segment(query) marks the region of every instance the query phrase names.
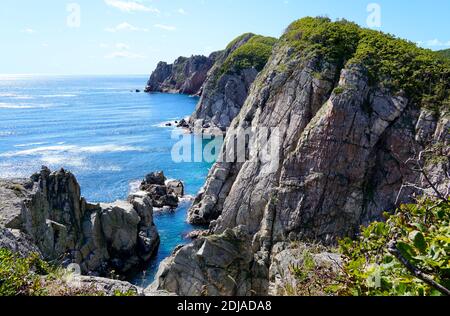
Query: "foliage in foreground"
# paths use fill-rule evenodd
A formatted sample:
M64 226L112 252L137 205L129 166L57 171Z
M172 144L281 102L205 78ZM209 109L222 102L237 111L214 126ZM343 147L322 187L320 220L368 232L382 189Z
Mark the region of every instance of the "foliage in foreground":
M318 245L308 245L308 249L303 250L301 264L297 265L291 265L290 272L296 282L286 282L282 290L277 294L284 296L316 296L333 295L339 285L340 275L339 271L330 263L323 261L316 260L315 255L319 253L327 252L330 250Z
M5 249L0 249L0 296L11 296L15 295L22 296L38 296L46 294L46 290L42 283L40 275L47 275L55 272L48 264L40 259L38 255L33 255L27 258L20 258L18 257L10 251Z
M422 296L443 295L442 291L418 278L405 264L406 261L416 272L442 287L450 290L450 201L441 201L437 202L429 199L425 199L414 205L404 205L393 215L386 215L387 219L385 223L377 222L362 230L360 237L356 241L348 239L341 241L340 248L344 258L343 277L343 285L339 290L339 295L377 296Z
M105 296L92 286L84 286L78 287L68 286L66 279L68 277L67 272L60 268L54 267L44 261L36 254L26 258L21 258L9 250L5 249L0 249L0 296ZM134 296L137 294L132 291L123 293L119 291L115 291L114 296Z

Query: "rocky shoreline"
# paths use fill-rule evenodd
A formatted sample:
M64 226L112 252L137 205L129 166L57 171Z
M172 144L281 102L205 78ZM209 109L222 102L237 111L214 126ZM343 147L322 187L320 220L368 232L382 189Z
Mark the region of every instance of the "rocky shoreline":
M159 245L159 236L153 221L153 210L152 201L149 196L130 196L128 201L118 201L114 203L90 204L80 194L80 188L74 175L62 169L56 172L52 172L44 166L41 171L31 176L30 180L1 181L0 186L0 215L2 228L15 230L27 235L37 248L44 259L48 261L57 261L66 266L74 263L80 266L80 270L84 274L103 276L109 275L111 271L124 275L146 262L154 255Z
M181 181L168 181L162 172L150 173L142 182L141 191L131 194L126 201L117 201L113 203L91 204L80 195L80 188L74 175L62 169L55 173L43 166L41 171L31 176L30 179L0 180L0 248L9 250L23 258L36 254L42 259L64 267L75 267L83 275L65 285L69 287L79 286L98 289L108 295L118 290L143 295L144 290L122 281L100 278L114 276L124 277L143 268L157 252L161 238L153 221L153 206L177 208L180 197L184 196L184 187Z

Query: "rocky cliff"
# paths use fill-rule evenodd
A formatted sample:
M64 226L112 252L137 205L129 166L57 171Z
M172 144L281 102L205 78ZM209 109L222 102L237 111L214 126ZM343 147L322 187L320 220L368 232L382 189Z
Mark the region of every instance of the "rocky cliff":
M177 93L193 95L197 95L201 94L201 88L207 76L208 72L213 65L217 54L213 54L208 57L202 56L180 57L172 64L168 64L165 62L160 62L148 81L145 91L148 92L158 92Z
M38 249L45 260L60 262L64 265L74 263L79 264L82 274L107 275L112 271L121 274L125 274L147 262L155 252L159 244L159 236L153 221L153 211L150 196L131 196L128 201L121 201L111 204L94 205L87 202L80 196L80 188L74 176L64 170L52 173L46 167L27 180L0 181L0 223L2 230L2 243L6 244L7 248L20 253L30 252L28 244L36 245L33 249ZM27 237L29 242L21 243Z
M377 32L361 28L347 21L332 22L325 18L305 18L292 24L277 44L270 59L251 87L249 95L227 134L220 161L211 170L205 186L189 213L189 221L196 224L210 225L214 236L202 239L177 251L161 269L160 277L154 286L178 293L186 293L184 284L199 284L187 293L201 295L200 288L209 288L215 284L214 277L226 273L235 277L229 264L209 265L201 254L204 247L209 247L210 239L218 240L227 239L229 229L239 227L241 239L234 246L251 238L251 246L246 247L253 257L250 262L246 261L247 280L259 280L245 284L240 294L266 294L269 289L269 273L272 262L272 251L276 244L288 240L313 240L329 244L342 236L353 236L359 226L381 218L382 212L392 210L399 204L411 201L414 195L436 187L445 191L450 185L443 176L449 171L450 141L449 92L450 67L445 61L436 59L434 54L405 41ZM257 134L258 130L269 130L269 142L256 136L246 142L244 151L252 151L254 159L241 162L228 158L236 156L235 141L242 131L249 128ZM224 249L213 253L225 258L227 263L240 261L243 254ZM213 287L213 293L224 295L234 292L225 284L222 288ZM172 282L171 277L183 269L187 271L191 269L196 273L179 276L177 283ZM272 159L257 159L272 146ZM407 161L421 153L418 163L412 169Z
M195 111L190 118L189 123L192 131L196 133L217 134L221 134L230 126L231 122L238 114L248 95L249 90L257 75L264 67L271 54L276 39L247 33L237 38L230 43L225 50L219 53L215 63L208 75L203 87L203 93Z

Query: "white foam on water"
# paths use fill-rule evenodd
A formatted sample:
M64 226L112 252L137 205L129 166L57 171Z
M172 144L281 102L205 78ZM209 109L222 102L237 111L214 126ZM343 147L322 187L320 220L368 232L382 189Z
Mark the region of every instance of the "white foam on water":
M172 129L177 127L176 126L177 124L175 122L176 120L172 121L166 121L153 125L153 127L166 128ZM168 124L171 124L169 127Z
M8 131L0 131L0 137L9 136L11 136L15 134L14 132Z
M23 95L12 93L0 93L0 97L9 98L17 99L21 99L25 100L28 99L32 99L34 98L28 95Z
M186 195L181 198L179 198L180 202L180 204L184 204L183 205L192 203L195 199L195 196L190 195Z
M39 145L43 145L47 143L43 142L35 142L37 143L33 143L21 144L15 145L13 146L17 148L30 147Z
M86 146L82 147L73 145L62 145L49 146L45 146L24 150L8 152L1 154L0 153L0 157L15 157L37 155L47 155L67 153L71 153L78 154L82 153L93 154L106 153L121 152L138 151L142 151L143 149L138 147L118 145L112 144L106 145L90 146Z
M78 95L74 94L55 94L51 95L41 95L41 97L48 98L69 98L78 97Z
M40 155L49 154L53 152L61 152L68 151L72 149L76 148L76 146L42 146L44 147L40 147L24 150L18 151L8 152L1 154L0 153L0 157L17 157L21 156Z
M41 161L45 164L50 165L63 165L66 167L71 167L82 168L86 166L86 163L84 157L74 156L52 155L44 155L41 157Z
M86 153L95 153L122 152L139 151L143 151L143 149L139 147L120 145L111 144L109 145L89 146L85 147L78 147L77 151L79 152Z
M96 170L104 172L121 172L123 170L120 166L114 165L105 165L107 166L102 166L98 168L96 168Z
M0 109L30 109L45 108L49 108L55 106L52 104L42 104L38 105L28 104L20 104L4 103L0 103Z
M134 180L129 183L129 194L136 194L140 192L140 186L142 182L142 180Z

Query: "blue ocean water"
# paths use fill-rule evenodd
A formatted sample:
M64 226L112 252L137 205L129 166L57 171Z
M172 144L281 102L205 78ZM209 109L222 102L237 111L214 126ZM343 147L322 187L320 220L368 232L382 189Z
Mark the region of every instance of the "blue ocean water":
M187 194L195 195L203 184L211 165L207 163L174 163L171 158L172 146L179 140L171 138L174 127L166 127L164 122L178 120L192 114L198 99L182 95L136 93L135 89L142 89L147 78L143 76L97 76L81 77L63 76L45 77L23 76L0 77L0 178L28 177L45 165L54 170L62 167L74 173L79 181L83 196L92 202L111 202L126 198L133 186L151 171L163 170L168 178L179 179L185 183ZM187 241L182 237L194 228L185 222L189 202L184 202L177 211L156 213L155 220L161 236L161 246L158 254L144 275L137 278L136 282L146 285L151 281L160 262L170 254L176 246Z

